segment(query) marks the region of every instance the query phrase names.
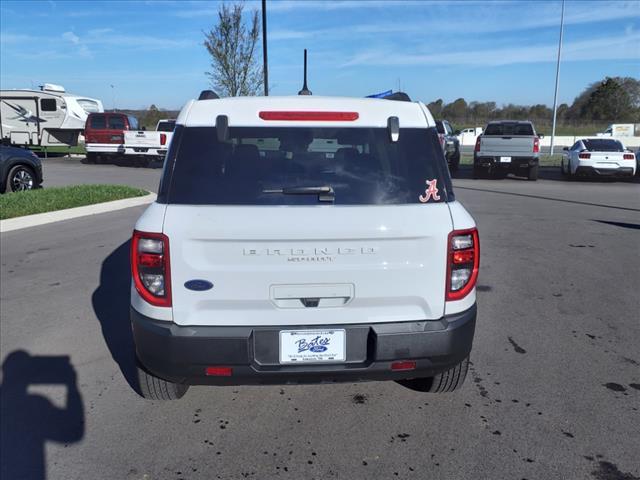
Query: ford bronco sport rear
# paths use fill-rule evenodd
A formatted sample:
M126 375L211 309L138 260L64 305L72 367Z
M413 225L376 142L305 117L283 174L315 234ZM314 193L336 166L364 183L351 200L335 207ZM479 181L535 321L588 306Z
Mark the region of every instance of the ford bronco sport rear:
M420 390L439 392L456 390L464 380L476 324L475 287L479 263L479 240L473 219L455 199L433 118L423 104L388 100L309 97L260 97L192 101L181 112L165 164L158 199L138 220L132 242L132 275L131 312L142 394L148 398L179 399L191 384L271 384L395 379Z

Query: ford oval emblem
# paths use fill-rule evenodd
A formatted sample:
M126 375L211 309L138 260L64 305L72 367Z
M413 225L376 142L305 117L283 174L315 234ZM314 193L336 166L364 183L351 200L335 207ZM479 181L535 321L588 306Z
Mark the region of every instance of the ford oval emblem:
M322 345L315 345L311 347L308 349L312 352L316 353L320 353L325 351L329 349L328 348Z
M197 279L187 281L184 285L187 289L195 291L205 291L213 288L213 283L206 280Z

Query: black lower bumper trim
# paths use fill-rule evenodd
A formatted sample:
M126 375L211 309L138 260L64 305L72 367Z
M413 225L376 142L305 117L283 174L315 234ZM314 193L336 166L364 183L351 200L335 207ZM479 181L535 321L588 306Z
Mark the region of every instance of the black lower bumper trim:
M399 379L428 377L453 367L470 354L474 334L477 309L475 304L465 312L446 316L438 320L370 324L324 325L291 325L276 327L248 326L179 326L175 323L151 319L131 308L131 319L138 358L147 369L159 377L178 383L224 385L257 384L290 384ZM346 331L346 361L338 364L319 364L285 365L279 363L279 331L284 330L325 329L341 328ZM205 376L206 366L223 366L232 368L232 375L227 377ZM391 363L400 360L414 360L417 368L409 371L391 371Z
M575 174L577 175L592 176L599 176L622 177L630 177L634 176L634 171L632 167L606 168L589 167L585 166L577 167Z

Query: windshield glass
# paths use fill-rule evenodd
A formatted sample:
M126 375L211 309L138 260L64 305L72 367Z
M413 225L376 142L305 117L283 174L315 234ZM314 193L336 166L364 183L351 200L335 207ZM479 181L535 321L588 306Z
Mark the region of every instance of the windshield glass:
M597 152L597 151L606 152L623 152L624 148L622 144L617 140L605 139L592 139L588 140L583 140L583 144L588 151Z
M95 100L83 99L77 99L77 102L85 112L90 113L99 112L100 110L98 102L94 101Z
M398 143L391 142L386 128L306 128L246 127L230 128L230 139L224 142L218 141L216 129L212 127L183 127L178 125L167 162L175 162L175 168L165 165L165 172L172 172L170 182L163 178L161 189L168 189L167 201L171 203L190 204L247 205L290 205L319 204L318 187L332 187L332 203L347 205L376 204L406 204L421 203L420 196L430 202L453 200L449 176L435 129L401 129ZM426 181L434 181L439 193L425 197ZM315 187L309 194L292 193L292 188Z

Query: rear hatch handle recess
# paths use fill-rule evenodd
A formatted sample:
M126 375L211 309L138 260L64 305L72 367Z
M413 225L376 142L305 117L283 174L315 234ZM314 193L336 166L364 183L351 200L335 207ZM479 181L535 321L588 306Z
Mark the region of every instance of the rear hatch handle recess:
M286 187L274 189L264 189L262 193L271 194L296 195L318 195L318 202L329 202L333 203L335 200L335 192L331 186L312 186L310 187Z

